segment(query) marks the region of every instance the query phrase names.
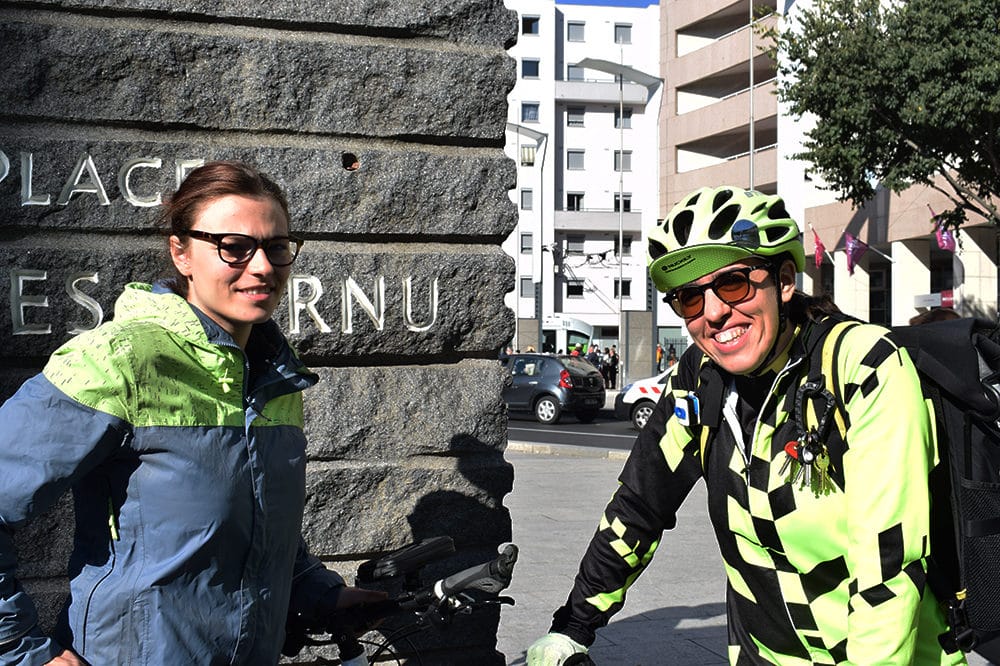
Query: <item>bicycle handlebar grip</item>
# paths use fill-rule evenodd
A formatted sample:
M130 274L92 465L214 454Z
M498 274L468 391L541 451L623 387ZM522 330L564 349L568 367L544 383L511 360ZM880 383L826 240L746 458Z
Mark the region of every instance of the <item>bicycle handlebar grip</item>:
M438 581L434 587L434 594L440 599L450 596L468 589L476 589L490 593L498 593L510 584L514 565L517 559L518 550L515 544L508 543L500 545L498 557L489 562L469 568Z

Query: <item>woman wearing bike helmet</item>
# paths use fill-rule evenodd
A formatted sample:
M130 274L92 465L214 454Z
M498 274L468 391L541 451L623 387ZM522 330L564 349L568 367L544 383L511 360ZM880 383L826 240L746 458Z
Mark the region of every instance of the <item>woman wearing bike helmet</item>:
M948 628L941 608L925 583L929 510L928 471L936 461L931 426L913 363L887 337L885 328L864 324L837 332L841 343L828 355L823 343L846 319L829 300L809 297L795 290L795 276L805 268L800 232L779 197L734 187L702 188L686 196L649 235L648 260L651 279L684 322L695 345L687 350L623 468L619 485L586 552L568 602L555 613L552 629L528 650L528 665L553 666L586 652L596 633L624 604L627 589L649 563L665 529L674 527L677 510L697 480L706 480L709 513L728 576L729 659L732 664L965 664L962 653L946 654L937 640ZM822 387L829 376L843 404Z

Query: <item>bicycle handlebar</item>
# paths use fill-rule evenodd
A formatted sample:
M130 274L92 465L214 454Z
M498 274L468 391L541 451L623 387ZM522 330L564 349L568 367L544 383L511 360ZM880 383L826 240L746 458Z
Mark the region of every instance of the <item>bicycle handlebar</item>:
M304 644L319 645L337 643L343 655L354 656L360 648L355 636L391 616L406 612L416 613L418 626L426 626L427 620L439 624L445 623L453 615L465 609L470 609L478 602L462 593L475 589L495 596L510 584L514 565L517 559L518 547L512 543L504 543L498 549L498 557L485 563L473 566L432 583L415 592L402 594L398 598L357 605L335 611L325 618L309 622L303 617L299 626L300 633L290 645L293 657ZM411 572L413 562L431 554L431 559L437 559L446 548L443 541L428 547L426 540L417 545L416 556L405 548L392 554L396 556L404 552L406 566L382 569L396 571L397 575ZM306 636L315 633L326 633L330 638L318 639ZM513 603L513 599L499 598L492 603ZM369 573L377 569L366 562L359 569L366 567ZM453 549L450 538L444 537L448 541L447 547ZM381 565L386 561L382 558L376 562Z
M474 566L438 581L433 587L435 595L440 599L460 593L468 589L475 589L496 595L510 584L514 565L518 555L518 549L512 542L500 545L498 557L491 561L478 566Z

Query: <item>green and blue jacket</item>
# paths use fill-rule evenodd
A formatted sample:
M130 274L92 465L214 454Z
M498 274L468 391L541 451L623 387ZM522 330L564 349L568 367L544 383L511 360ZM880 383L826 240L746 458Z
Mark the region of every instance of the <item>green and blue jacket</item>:
M113 320L74 338L54 353L41 374L26 382L0 409L0 663L42 664L69 647L93 664L272 664L278 662L289 605L303 609L344 583L308 553L300 533L305 497L305 445L301 391L318 381L296 357L272 320L254 327L244 353L225 332L178 295L147 285L129 284L117 302ZM75 531L69 567L70 595L51 637L38 627L35 607L16 577L13 532L50 507L69 488L74 493Z

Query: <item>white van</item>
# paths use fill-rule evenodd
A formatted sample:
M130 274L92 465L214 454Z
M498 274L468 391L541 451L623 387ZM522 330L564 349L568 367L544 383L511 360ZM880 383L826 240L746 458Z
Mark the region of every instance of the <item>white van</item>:
M622 420L631 420L634 427L639 430L644 427L663 391L668 378L678 364L676 364L663 372L655 376L630 383L623 387L615 400L614 408L615 418Z

